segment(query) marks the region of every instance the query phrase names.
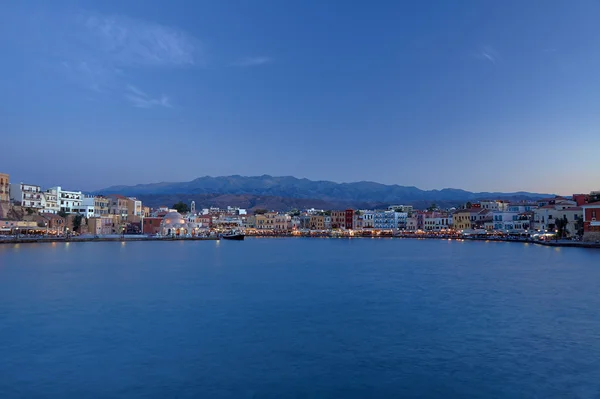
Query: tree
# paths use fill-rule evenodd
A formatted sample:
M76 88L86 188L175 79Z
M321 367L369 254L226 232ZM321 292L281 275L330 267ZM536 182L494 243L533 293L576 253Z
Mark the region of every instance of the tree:
M428 208L427 210L431 212L437 209L437 205L434 203L432 203Z
M583 217L579 217L575 223L576 234L579 236L583 236L584 232L584 224Z
M35 211L31 208L30 207L26 208L26 211L28 215L32 215L34 212Z
M568 231L567 232L568 221L566 215L563 215L563 218L557 218L555 223L556 225L557 233L558 237L563 238L567 235Z
M268 212L268 210L266 209L258 208L254 210L254 215L262 215Z
M60 217L65 218L66 218L68 214L63 210L61 210L57 213Z
M465 204L466 209L470 209L472 208L472 204L470 201Z
M189 211L188 205L187 204L182 202L183 201L179 201L179 202L173 205L172 208L176 210L179 213L188 213Z
M363 213L359 210L356 210L355 213L355 215L359 216Z
M298 216L300 216L301 212L297 209L293 208L295 209L290 210L288 213L288 215L293 217Z
M73 220L73 231L78 232L79 232L82 222L83 216L79 214L76 214Z

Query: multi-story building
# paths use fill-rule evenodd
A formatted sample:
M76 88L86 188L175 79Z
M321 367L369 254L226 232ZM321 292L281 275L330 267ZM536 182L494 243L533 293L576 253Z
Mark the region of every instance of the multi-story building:
M486 209L492 211L504 211L508 210L509 205L508 201L500 200L482 200L484 201L480 201L480 208L482 209Z
M592 203L589 203L582 206L583 214L584 235L584 239L593 240L593 241L600 240L600 202L596 202Z
M468 230L481 228L485 228L485 223L491 221L491 213L488 209L474 208L468 209L462 209L455 212L452 216L452 224L454 229L458 231Z
M110 203L111 203L110 199L102 196L94 196L94 203L93 201L95 215L100 217L102 216L106 216L110 214Z
M68 213L77 213L78 210L81 210L83 196L81 191L70 191L62 189L63 188L59 186L49 188L48 192L52 194L56 195L58 204L61 211Z
M107 235L112 233L113 226L112 225L112 217L106 215L104 216L90 217L87 222L88 228L88 233L95 235Z
M361 211L362 221L362 228L365 229L372 229L374 226L374 212L371 210L363 210Z
M530 220L528 215L524 213L507 211L492 211L492 220L487 225L487 230L493 230L505 232L524 232L530 228Z
M407 224L407 213L402 212L388 211L378 210L374 212L374 216L373 223L375 229L388 230L405 229Z
M129 222L138 222L142 219L144 215L143 211L142 202L133 197L129 197L127 203L127 213Z
M324 216L322 215L310 215L310 222L309 222L311 231L312 230L323 230L325 229Z
M129 206L128 208L128 203L129 199L121 195L109 195L108 197L110 201L109 210L109 214L112 215L119 216L121 222L127 221Z
M331 215L326 215L328 214L324 215L324 229L329 230L332 228L332 220Z
M10 177L8 174L0 173L0 201L7 202L10 200L10 181L9 177Z
M40 211L41 213L52 214L56 214L60 211L60 207L58 201L58 197L56 193L51 191L52 190L48 190L42 193L42 208Z
M425 213L424 218L424 230L431 232L437 232L450 229L452 225L452 220L450 215L444 212L433 211Z
M275 230L275 218L278 213L272 212L268 212L263 214L255 214L255 228L259 230Z
M529 203L525 202L523 203L509 203L507 211L510 212L515 212L520 213L531 212L538 208L538 207L537 203Z
M344 211L340 211L336 210L331 212L331 220L332 228L334 229L338 229L345 228L346 224L346 212Z
M16 184L16 183L11 185L10 194L11 200L15 203L27 208L38 210L42 210L42 191L40 186L36 185L26 184L22 183Z
M405 230L411 232L416 232L418 229L417 221L417 217L415 216L410 216L412 217L408 217L406 222L406 226Z
M163 219L162 217L145 217L142 222L142 233L144 234L148 234L152 235L159 234L161 230L161 223ZM201 227L203 226L198 226Z
M553 204L546 205L534 210L534 224L533 228L542 232L552 232L557 230L557 221L560 219L567 219L566 232L570 235L576 235L577 233L579 220L584 218L584 211L583 207L574 206L577 202L568 200L558 200Z
M347 209L345 212L345 216L344 225L345 229L354 229L355 227L355 217L354 219L355 213L353 209Z

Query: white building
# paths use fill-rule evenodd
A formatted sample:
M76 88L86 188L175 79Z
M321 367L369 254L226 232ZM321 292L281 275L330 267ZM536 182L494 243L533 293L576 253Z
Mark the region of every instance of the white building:
M362 219L362 228L365 229L370 229L374 228L374 218L375 212L371 210L361 210L360 212Z
M386 211L374 211L373 226L376 229L388 230L405 229L407 220L408 214L404 212Z
M70 191L64 190L59 186L55 187L51 187L48 191L56 195L58 203L60 210L69 213L77 213L81 209L83 196L81 191Z
M40 186L28 184L20 183L11 184L10 195L11 200L20 205L24 207L39 210L43 209L42 202L42 191Z
M91 196L85 195L82 200L82 204L79 208L79 213L83 215L88 218L93 217L100 217L101 215L95 212L95 196Z
M509 205L508 201L500 200L482 200L484 201L480 201L481 209L485 209L493 211L501 211L503 212L508 210Z
M42 193L42 209L39 211L43 213L56 214L60 211L60 207L58 202L56 193L53 193L49 190Z
M451 228L452 224L452 215L444 213L433 211L435 212L429 212L424 215L423 227L425 231L438 231L447 230Z

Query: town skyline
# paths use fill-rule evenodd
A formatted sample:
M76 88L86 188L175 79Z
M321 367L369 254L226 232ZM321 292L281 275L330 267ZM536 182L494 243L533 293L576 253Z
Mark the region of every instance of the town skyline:
M572 3L470 1L438 4L395 2L364 3L307 1L293 4L267 0L256 6L243 1L199 3L187 0L160 0L144 5L115 1L25 0L5 4L0 19L2 74L7 77L0 100L3 147L16 150L3 153L4 170L10 168L14 181L29 181L46 186L61 184L90 191L113 185L192 180L198 176L257 175L292 176L338 182L371 181L430 189L457 188L472 191L527 191L564 194L598 189L600 118L596 105L600 85L596 76L600 61L599 26L600 3L591 1ZM32 143L25 152L20 151L26 141Z

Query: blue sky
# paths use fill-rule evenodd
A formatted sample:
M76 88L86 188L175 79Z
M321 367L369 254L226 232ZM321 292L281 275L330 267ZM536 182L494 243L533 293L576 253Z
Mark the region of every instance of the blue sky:
M290 175L343 182L366 180L415 186L425 189L452 187L476 191L587 192L600 186L600 1L503 1L419 2L275 1L26 1L4 4L0 15L1 87L0 94L1 170L11 174L12 180L86 190L112 185L187 180L206 175Z

